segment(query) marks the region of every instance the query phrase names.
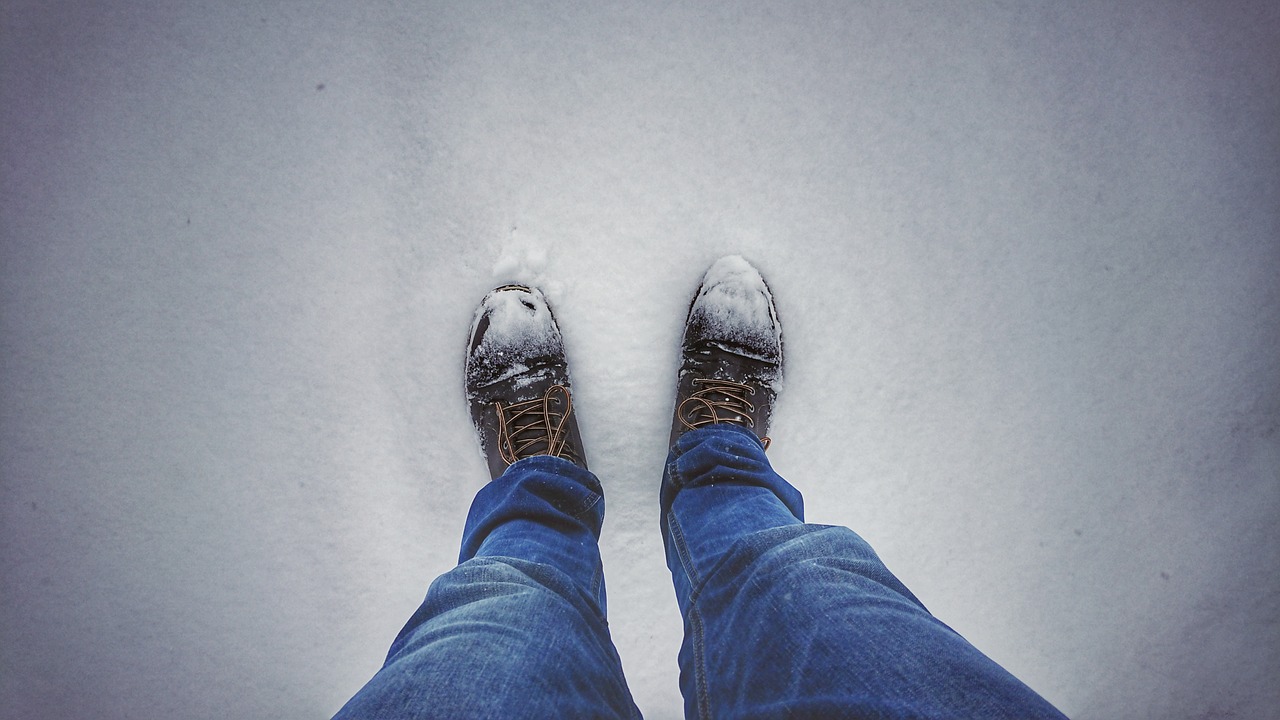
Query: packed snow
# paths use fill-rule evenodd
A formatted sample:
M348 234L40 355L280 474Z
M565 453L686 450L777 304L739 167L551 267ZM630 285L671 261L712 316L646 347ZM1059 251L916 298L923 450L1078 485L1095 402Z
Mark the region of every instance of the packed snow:
M684 322L701 275L717 257L739 254L761 270L785 328L787 382L772 419L770 462L803 492L809 521L853 527L935 614L1074 718L1274 717L1280 704L1280 352L1280 93L1280 18L1274 3L458 3L82 3L4 2L0 79L0 718L313 718L330 716L375 672L434 577L453 566L470 499L486 480L463 390L467 334L478 302L499 283L540 287L561 329L584 446L609 504L602 538L611 630L637 703L650 719L681 715L676 658L682 630L658 536L657 498Z
M485 295L476 311L472 324L471 337L475 337L482 324L484 329L477 345L470 350L470 362L468 372L470 382L479 385L491 385L528 372L529 362L542 357L555 357L562 354L563 348L561 333L541 291L537 287L517 286L502 286ZM517 385L530 383L536 378L527 376L517 381Z
M781 328L768 286L755 268L740 255L730 255L715 261L704 275L700 288L691 308L690 323L709 328L711 335L730 343L734 351L769 361L778 361L781 344ZM780 389L780 379L774 385Z

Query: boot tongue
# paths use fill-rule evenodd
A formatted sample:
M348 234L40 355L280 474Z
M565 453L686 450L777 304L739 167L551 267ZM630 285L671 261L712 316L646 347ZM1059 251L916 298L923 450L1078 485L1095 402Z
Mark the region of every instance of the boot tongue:
M502 425L499 430L499 443L506 461L510 464L522 459L539 455L552 455L566 458L575 463L580 461L569 439L569 426L572 410L572 400L568 389L561 385L553 385L541 396L531 400L511 405L497 403Z
M736 382L703 378L697 378L692 381L693 393L678 406L676 416L679 423L686 430L724 423L734 424L758 432L756 428L758 408L751 399L755 394L753 387ZM768 447L769 439L761 437L763 443Z
M695 396L704 402L689 403L699 407L700 412L708 422L729 422L750 427L754 424L749 414L750 410L754 409L749 400L750 390L737 385L711 379L699 379L694 381L696 386L703 387Z

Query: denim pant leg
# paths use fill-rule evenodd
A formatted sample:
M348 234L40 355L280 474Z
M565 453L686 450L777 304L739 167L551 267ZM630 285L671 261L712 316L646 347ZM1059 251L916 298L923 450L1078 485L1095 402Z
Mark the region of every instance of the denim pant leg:
M937 619L890 573L865 541L847 528L804 524L801 494L772 470L758 439L749 431L728 424L687 432L670 451L661 492L663 539L685 625L685 638L679 657L687 717L816 718L1062 718L1051 705Z
M594 475L561 458L542 456L519 461L477 493L465 526L459 565L433 582L423 603L394 641L383 668L337 713L337 718L639 718L605 621L605 596L598 540L605 511L601 486Z

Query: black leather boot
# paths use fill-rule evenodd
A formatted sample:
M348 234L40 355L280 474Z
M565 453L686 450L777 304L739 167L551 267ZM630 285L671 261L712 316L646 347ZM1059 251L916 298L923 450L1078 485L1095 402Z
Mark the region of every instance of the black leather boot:
M740 256L728 256L716 261L706 272L689 310L682 346L682 359L678 375L675 410L670 441L673 445L685 431L717 423L732 423L749 428L768 446L768 432L774 403L782 381L782 351L781 328L770 290L757 270Z
M564 458L586 469L586 461L572 403L570 379L560 331L541 290L521 285L506 285L489 292L480 304L473 321L466 363L466 391L471 413L492 478L496 478L518 460L537 455L551 455Z

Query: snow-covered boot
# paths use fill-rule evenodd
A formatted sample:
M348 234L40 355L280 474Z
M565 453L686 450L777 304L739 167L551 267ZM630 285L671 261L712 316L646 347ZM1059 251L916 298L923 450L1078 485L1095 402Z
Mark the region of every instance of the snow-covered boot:
M466 363L466 391L473 421L493 479L518 460L537 455L555 455L587 468L571 398L570 379L560 330L543 295L539 289L518 285L503 285L486 294L474 317Z
M782 351L781 330L771 292L758 271L741 256L719 258L707 271L690 307L682 345L682 358L678 376L674 419L670 441L673 445L685 431L717 423L732 423L749 428L768 446L768 432L773 406L782 382Z

